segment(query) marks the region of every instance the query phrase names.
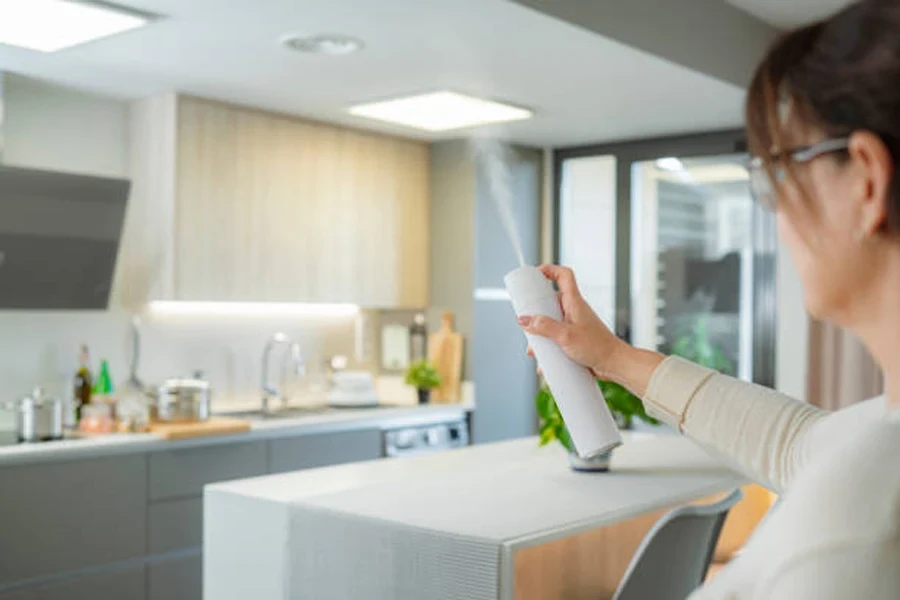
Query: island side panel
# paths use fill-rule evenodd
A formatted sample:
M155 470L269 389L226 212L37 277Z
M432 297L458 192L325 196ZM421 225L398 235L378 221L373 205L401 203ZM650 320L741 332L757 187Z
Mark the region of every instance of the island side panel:
M289 596L286 588L287 576L289 517L287 504L218 489L214 486L207 486L204 491L203 522L203 555L202 564L204 600L245 600L252 598L263 600L288 600Z
M295 502L291 507L288 567L287 571L289 598L295 600L444 600L463 597L467 600L497 600L501 543L495 541L445 533L391 521L370 518Z
M543 600L547 598L565 598L569 600L598 600L612 597L636 549L653 525L668 510L660 510L617 523L546 543L516 550L513 555L514 580L513 585L513 599L518 600Z
M671 507L546 543L512 550L513 600L540 600L551 597L563 597L573 600L600 600L612 597L634 554L645 536L660 517L673 508ZM749 493L755 486L744 486L745 497L730 510L717 546L717 555L731 555L742 547L762 518L764 511L760 506L762 489ZM723 492L688 503L700 505L718 502L728 492Z

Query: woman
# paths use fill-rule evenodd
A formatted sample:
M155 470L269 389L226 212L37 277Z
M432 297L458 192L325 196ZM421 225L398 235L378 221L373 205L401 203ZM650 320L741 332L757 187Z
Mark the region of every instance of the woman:
M544 273L559 284L564 323L537 316L519 319L526 332L554 339L570 357L593 370L598 377L619 382L644 399L647 411L731 461L735 466L782 495L780 505L754 535L740 556L691 598L696 600L757 598L771 600L900 599L900 179L895 172L900 160L900 3L896 0L863 0L824 21L788 33L775 43L755 74L748 95L746 113L751 153L751 184L755 198L776 212L780 237L788 247L802 280L808 312L858 334L884 371L889 395L831 414L771 391L721 375L680 359L630 347L614 337L580 296L573 274L562 267L543 267Z

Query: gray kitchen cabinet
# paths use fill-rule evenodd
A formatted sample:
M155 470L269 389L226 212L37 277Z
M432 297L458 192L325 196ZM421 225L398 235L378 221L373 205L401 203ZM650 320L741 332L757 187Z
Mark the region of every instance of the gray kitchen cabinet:
M200 497L203 486L209 483L266 474L266 453L265 442L259 441L217 445L205 447L171 450L151 453L149 461L149 498L151 502L162 500L195 496Z
M383 457L382 436L380 429L364 429L351 431L307 435L291 439L281 439L270 442L270 459L269 472L274 473L325 466L357 461L372 460Z
M130 455L34 465L25 465L0 468L0 573L0 588L6 583L104 564L143 555L146 547L147 465L145 455Z
M148 575L147 600L200 600L202 596L202 555L194 556L151 564L148 568Z
M57 580L41 585L4 592L0 592L0 600L146 600L145 570L143 566L134 566L105 572L93 573Z
M148 508L149 554L161 554L170 551L194 547L199 547L202 543L202 526L203 504L202 497L161 501L153 503Z
M374 459L384 456L380 423L365 423L354 429L324 433L284 431L281 437L250 441L235 437L206 445L161 445L144 453L0 467L0 600L156 600L201 599L202 593L203 486L211 482Z

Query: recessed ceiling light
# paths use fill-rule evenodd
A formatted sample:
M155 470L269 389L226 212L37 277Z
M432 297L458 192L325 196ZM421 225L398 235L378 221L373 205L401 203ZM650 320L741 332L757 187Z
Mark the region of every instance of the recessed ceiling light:
M487 124L514 121L531 118L533 113L529 110L448 91L441 91L409 97L355 106L348 109L351 114L429 131L444 131Z
M145 16L109 5L57 0L0 0L0 43L43 52L52 52L147 25L149 19Z
M656 167L662 170L672 172L683 171L685 167L680 159L673 157L665 157L657 160L655 162Z
M360 50L365 46L361 40L348 36L327 34L329 35L301 36L289 36L282 39L281 43L290 49L306 53L330 55L346 55Z

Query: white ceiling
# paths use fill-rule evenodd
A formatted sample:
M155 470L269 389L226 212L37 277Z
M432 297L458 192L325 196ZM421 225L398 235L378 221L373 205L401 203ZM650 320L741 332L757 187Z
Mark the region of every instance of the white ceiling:
M849 4L852 0L725 0L731 4L777 27L785 29L795 27L819 19L826 17Z
M543 146L557 146L740 126L742 90L503 0L121 0L131 6L167 16L150 27L49 55L0 46L0 68L123 97L137 97L173 90L358 126L415 136L412 130L373 125L344 111L351 104L436 89L450 89L508 101L535 109L534 120L509 124L490 131L517 142ZM280 47L275 40L287 33L340 33L358 37L367 44L363 53L342 57L300 55ZM458 137L457 132L428 138Z

